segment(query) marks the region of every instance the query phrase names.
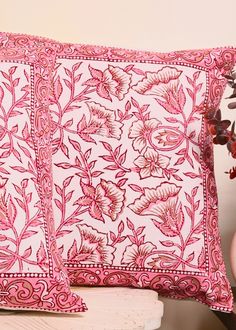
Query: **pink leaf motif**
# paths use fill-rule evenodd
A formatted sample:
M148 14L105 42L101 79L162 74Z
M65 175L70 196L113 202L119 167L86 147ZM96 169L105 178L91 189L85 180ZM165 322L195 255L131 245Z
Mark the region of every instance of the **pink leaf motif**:
M63 125L65 128L69 128L73 123L73 119L72 119L70 120L69 120Z
M191 205L192 203L192 199L188 193L186 192L185 191L185 196L187 200Z
M134 226L132 222L127 218L126 221L127 219L127 225L130 230L134 230Z
M29 203L32 201L32 192L26 195L26 202Z
M65 201L68 202L70 201L73 195L74 191L72 191L68 193L65 197Z
M23 151L26 156L26 157L31 158L32 157L30 152L29 149L26 148L22 146L18 143L18 147Z
M71 176L67 178L63 181L63 186L66 187L68 187L70 184L73 178L73 176Z
M13 184L14 188L15 188L16 192L22 196L22 189L18 186L15 184Z
M116 241L116 234L115 236L114 232L110 231L110 235L109 233L111 241L114 241L112 242Z
M20 79L21 78L17 78L13 80L13 86L16 87L18 86Z
M186 261L188 263L189 263L194 259L195 255L195 253L193 252L190 254L189 255Z
M194 82L190 77L186 76L188 83L193 87L194 86Z
M199 78L200 72L201 71L198 71L194 73L193 76L194 80L197 80Z
M56 239L57 238L63 237L71 233L73 231L69 230L63 230L59 231L56 235Z
M102 141L101 141L103 145L103 146L107 151L111 152L112 150L112 148L110 144L106 142Z
M30 237L38 233L36 232L38 231L33 231L29 230L25 232L24 233L22 237L22 240Z
M10 80L10 78L4 71L0 71L4 78L8 80Z
M47 255L46 257L46 252L43 244L41 241L40 246L36 254L37 259L37 263L40 264L40 265L45 263Z
M107 166L103 169L110 170L117 170L118 169L117 165L109 165Z
M4 91L2 87L0 85L0 104L1 106L4 95Z
M25 188L23 189L27 188L29 179L24 179L21 181L21 184L22 188Z
M64 154L68 159L69 157L69 150L67 146L63 143L61 145L61 149Z
M60 195L62 195L62 190L59 186L55 184L55 188L56 192Z
M115 176L115 178L123 177L126 173L125 171L119 171Z
M67 79L63 79L63 80L65 84L68 88L70 91L72 89L72 85Z
M185 105L186 101L186 97L184 92L183 89L183 85L181 85L180 89L179 87L178 95L180 108L183 109Z
M193 95L192 89L191 91L189 88L186 88L187 91L191 99L195 98L194 97L194 93Z
M134 107L139 108L140 108L139 103L132 97L131 96L131 101Z
M17 213L16 207L14 203L13 202L11 195L8 202L8 211L7 209L9 219L11 224L13 225L15 221Z
M15 73L17 66L14 66L10 68L9 71L9 75L13 75Z
M166 102L156 98L156 100L161 107L162 107L168 112L172 114L178 114L182 111L181 110L176 108L177 107L172 106L172 104L168 102Z
M92 177L97 177L103 174L105 172L99 171L95 171L92 173Z
M188 240L187 245L190 245L198 241L199 241L200 238L196 237L192 237Z
M131 105L130 101L127 101L125 105L125 111L128 112L130 111L131 107Z
M18 150L17 149L13 149L12 151L15 157L21 162L22 162L21 156Z
M91 148L87 150L84 154L85 159L88 160L91 155L92 148L91 150Z
M76 200L73 204L74 205L88 206L91 205L92 201L93 201L91 197L80 197L80 198Z
M173 177L178 181L183 181L183 179L179 176L175 174L173 174Z
M180 157L174 165L180 165L184 163L185 159L185 157Z
M77 258L79 253L78 251L77 244L76 240L74 240L72 245L68 251L68 252L67 256L69 260L72 260Z
M125 161L126 159L127 149L124 153L119 156L118 161L119 164L123 164Z
M77 71L80 67L82 63L83 62L79 62L77 63L72 66L72 70L73 72Z
M143 188L142 188L139 186L135 184L130 184L128 185L133 191L143 193L144 192Z
M23 173L28 171L24 168L20 166L9 166L16 171Z
M185 155L186 153L186 148L184 148L180 150L175 154L178 155Z
M195 197L197 193L198 189L198 187L196 187L192 189L191 193L192 197Z
M168 122L172 123L176 123L177 121L177 119L173 117L165 117L165 120Z
M59 209L61 212L62 210L62 203L57 199L54 200L56 205Z
M0 172L6 174L8 174L9 176L10 172L8 172L5 168L1 167L0 168Z
M132 71L137 74L140 75L141 75L145 76L145 72L142 70L138 68L133 67Z
M74 166L72 166L72 165L68 163L63 162L61 163L55 164L56 166L64 169L68 169Z
M36 219L30 222L30 227L39 227L37 226L42 225L42 221L38 218L39 219Z
M118 226L118 232L121 233L124 231L124 223L125 222L121 221Z
M187 172L183 173L184 175L193 179L197 178L200 176L198 174L190 172Z
M131 242L131 243L136 244L136 241L134 236L130 235L128 235L128 237Z
M189 217L192 218L193 214L190 208L186 206L185 207L186 211Z
M57 101L58 101L62 93L63 89L60 79L59 75L54 82L54 86L52 87L54 87L53 92L54 90L54 96L56 100Z
M65 72L68 77L72 78L72 73L69 69L65 68L64 67Z
M83 220L80 220L80 219L73 217L75 218L70 218L66 223L67 226L70 226L74 224L77 224Z
M11 152L11 150L7 150L3 152L0 156L0 158L6 158L10 156Z
M81 147L79 143L79 142L76 141L69 138L69 141L73 147L76 151L81 152Z
M127 65L124 69L125 72L128 72L133 69L134 65L132 63L131 65Z
M170 241L160 241L161 244L166 247L170 247L174 246L174 242Z
M136 231L136 234L137 236L142 234L144 229L145 229L145 226L140 226L142 227L138 227Z
M126 183L128 179L126 178L122 179L121 179L117 182L117 186L122 187L124 184L125 186L125 182Z
M89 68L88 66L91 75L92 77L97 79L102 80L103 76L103 72L100 70L94 68L89 65Z
M3 83L3 84L8 91L12 94L13 91L11 86L8 84L4 82Z
M87 124L85 115L84 114L79 122L78 121L77 128L78 132L80 132L84 130L86 127L87 129Z
M22 256L22 257L27 259L32 253L32 249L30 246L29 248L25 250Z

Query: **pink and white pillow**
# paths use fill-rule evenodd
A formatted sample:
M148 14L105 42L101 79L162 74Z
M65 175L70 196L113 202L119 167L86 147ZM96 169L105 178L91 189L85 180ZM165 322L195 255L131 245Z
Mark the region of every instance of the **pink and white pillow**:
M54 122L53 133L54 210L56 226L56 236L72 285L92 285L148 287L173 298L193 298L217 310L232 311L232 295L221 252L217 210L217 196L213 168L212 143L203 114L210 108L218 108L227 80L222 76L231 70L235 61L235 48L222 48L164 53L156 53L80 45L65 44L60 46L57 57L51 109Z
M38 38L14 34L0 33L0 175L0 309L18 309L41 310L56 312L72 312L85 311L86 307L81 298L70 291L68 278L63 266L56 244L52 210L52 188L50 132L51 128L50 117L48 109L49 84L55 58L55 52L49 44L45 48Z

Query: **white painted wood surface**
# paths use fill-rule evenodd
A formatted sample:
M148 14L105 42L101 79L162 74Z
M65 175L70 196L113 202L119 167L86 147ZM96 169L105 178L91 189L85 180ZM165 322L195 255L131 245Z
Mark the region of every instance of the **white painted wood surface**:
M155 291L129 288L91 288L79 287L72 290L79 293L87 304L89 310L85 313L71 314L57 314L38 312L26 312L22 311L10 312L3 312L0 316L0 329L3 330L155 330L159 328L161 324L161 318L163 314L163 303L158 300L158 295Z

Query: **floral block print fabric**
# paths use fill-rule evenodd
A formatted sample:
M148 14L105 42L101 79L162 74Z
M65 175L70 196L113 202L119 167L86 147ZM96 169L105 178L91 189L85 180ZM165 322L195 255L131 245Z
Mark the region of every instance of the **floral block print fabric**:
M58 54L52 95L53 137L54 206L57 239L72 284L119 286L149 287L165 295L176 298L193 298L208 305L213 309L232 311L232 296L222 257L217 219L217 196L213 168L212 142L207 130L204 114L208 108L218 108L226 82L224 75L234 66L235 50L231 48L173 52L164 54L80 45L61 45Z
M0 33L0 174L0 309L20 309L41 310L57 312L70 312L85 311L85 306L80 297L70 292L69 282L56 246L55 236L52 212L52 186L51 163L50 130L50 117L48 111L49 79L55 57L55 52L51 47L43 48L38 39L36 42L33 37Z

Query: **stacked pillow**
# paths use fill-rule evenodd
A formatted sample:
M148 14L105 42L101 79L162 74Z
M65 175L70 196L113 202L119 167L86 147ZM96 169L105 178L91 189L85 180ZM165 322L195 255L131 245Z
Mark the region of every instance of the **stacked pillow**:
M2 174L2 211L0 253L1 276L5 282L11 276L18 281L30 277L42 288L50 278L55 291L61 283L61 294L68 289L67 280L55 242L55 237L72 285L132 286L142 288L151 288L164 295L175 298L194 298L214 309L228 312L232 310L232 295L221 252L217 210L217 197L213 167L212 142L204 115L209 111L218 108L227 81L223 76L232 70L235 62L235 49L230 47L200 50L159 53L80 45L58 43L44 39L25 36L14 44L25 54L17 57L21 67L17 72L12 64L4 64L0 85L3 96L8 95L1 108L2 130L2 161L0 169ZM84 310L85 306L80 299L67 291L67 311ZM48 293L44 306L32 305L26 308L56 309L49 305L50 297ZM11 38L17 40L17 36L2 33L2 44L6 46ZM64 300L58 299L57 310L63 310ZM32 60L24 57L31 55L34 47L38 52ZM5 308L12 308L11 303L4 298ZM25 87L31 76L31 92ZM28 74L24 61L31 60ZM20 288L13 291L17 298L21 293ZM17 78L22 81L22 88L18 87ZM54 71L52 83L50 78L53 65ZM32 44L30 51L26 51L28 43ZM52 186L54 219L52 214ZM35 287L27 291L28 297ZM34 66L41 72L33 72ZM14 227L12 217L16 219Z
M51 134L51 121L48 107L50 84L55 58L55 51L50 44L43 43L33 37L0 33L0 147L0 232L0 308L7 309L17 309L42 310L54 312L79 312L85 311L86 307L81 298L70 291L68 278L62 263L62 259L58 252L55 235L52 207Z

